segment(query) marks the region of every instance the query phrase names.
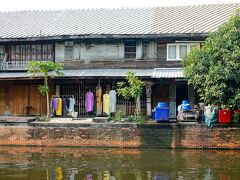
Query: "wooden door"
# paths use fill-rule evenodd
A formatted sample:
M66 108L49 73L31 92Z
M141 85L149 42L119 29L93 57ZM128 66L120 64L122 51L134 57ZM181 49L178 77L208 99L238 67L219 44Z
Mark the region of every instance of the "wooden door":
M14 85L10 88L9 89L9 99L8 97L9 102L10 112L12 112L13 115L26 115L26 108L28 105L28 90L29 92L28 86L22 85Z
M7 86L4 86L6 87L1 86L0 91L0 114L4 114L7 112L15 116L36 115L42 115L46 114L46 97L40 94L37 89L38 85L11 85ZM29 107L29 112L27 111L27 107Z

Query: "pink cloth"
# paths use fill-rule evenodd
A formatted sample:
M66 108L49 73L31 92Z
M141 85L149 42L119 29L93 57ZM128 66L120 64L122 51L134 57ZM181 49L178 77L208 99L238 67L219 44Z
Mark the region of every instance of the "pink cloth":
M87 112L92 112L93 111L94 101L94 94L93 93L89 91L86 95L85 104L86 113Z

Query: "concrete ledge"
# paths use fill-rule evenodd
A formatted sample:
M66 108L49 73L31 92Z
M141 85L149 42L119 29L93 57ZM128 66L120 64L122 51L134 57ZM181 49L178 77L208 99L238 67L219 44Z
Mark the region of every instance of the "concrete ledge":
M119 127L128 128L172 128L170 129L179 128L186 128L190 127L195 128L207 128L211 129L220 128L240 128L240 126L239 125L235 125L229 124L231 125L225 124L214 124L213 128L210 128L208 127L203 123L187 122L189 123L169 123L163 122L165 123L148 122L144 124L140 124L124 122L112 123L108 122L102 123L98 123L90 122L92 123L85 122L87 123L82 122L82 123L71 121L73 122L69 123L63 122L65 123L57 122L38 122L34 121L36 122L30 122L27 124L31 127L62 127L64 128L69 127L73 127L77 128L82 127L87 128L121 128Z

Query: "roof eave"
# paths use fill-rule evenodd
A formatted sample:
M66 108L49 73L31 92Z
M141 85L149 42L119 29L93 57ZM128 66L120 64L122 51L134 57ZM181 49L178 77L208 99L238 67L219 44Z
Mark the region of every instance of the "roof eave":
M132 38L151 38L149 39L164 38L183 37L185 38L200 37L204 38L208 36L208 33L202 32L204 33L172 33L152 34L95 34L75 35L69 35L49 36L35 37L15 38L0 38L0 42L6 42L29 41L33 41L52 40L61 40L88 39L104 39L108 38L113 39Z

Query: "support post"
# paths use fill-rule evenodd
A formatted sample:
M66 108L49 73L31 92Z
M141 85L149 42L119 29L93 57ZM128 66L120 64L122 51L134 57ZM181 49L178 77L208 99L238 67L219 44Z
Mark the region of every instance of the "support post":
M146 103L147 111L147 116L151 116L152 112L151 100L152 90L152 84L146 84L146 101L147 105Z

